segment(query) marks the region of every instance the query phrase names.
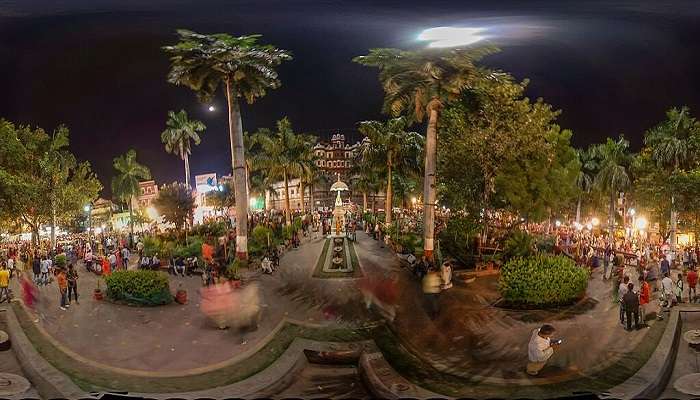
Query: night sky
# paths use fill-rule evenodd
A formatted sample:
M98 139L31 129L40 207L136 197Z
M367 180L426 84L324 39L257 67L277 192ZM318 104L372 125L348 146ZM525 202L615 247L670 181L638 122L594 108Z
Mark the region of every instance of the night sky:
M292 51L295 59L278 69L284 86L250 107L243 107L244 130L271 127L281 116L288 116L298 131L326 134L331 131L352 132L357 121L380 117L381 92L375 70L351 63L352 57L366 53L372 47L418 48L426 44L415 40L423 29L439 26L484 27L489 41L503 50L484 63L531 80L528 96L541 97L563 111L559 124L574 131L574 145L583 146L623 132L638 149L644 130L663 118L664 111L675 105L687 105L700 116L700 1L481 1L411 1L195 0L0 0L0 116L17 123L37 125L49 130L64 122L72 132L72 149L79 158L89 160L106 187L112 176L111 159L134 147L141 161L148 165L159 184L182 178L182 162L175 156L166 154L159 140L168 110L184 109L208 126L201 145L194 149L191 165L193 174L209 172L228 173L230 160L224 96L216 98L217 112L209 113L188 89L167 84L168 59L159 47L176 42L175 29L185 28L206 33L263 34L263 41Z

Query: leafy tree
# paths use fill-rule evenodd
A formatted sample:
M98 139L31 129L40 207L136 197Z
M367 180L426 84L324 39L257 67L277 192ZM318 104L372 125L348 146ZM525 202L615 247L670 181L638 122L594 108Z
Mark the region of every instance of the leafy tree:
M381 172L377 165L362 157L361 153L358 153L354 161L353 166L350 172L352 185L351 186L353 190L362 193L363 197L363 210L368 210L368 194L372 194L372 201L371 210L376 211L375 202L376 194L382 187L380 175Z
M645 145L651 149L651 156L659 168L663 169L668 176L672 175L697 164L697 152L700 148L700 122L690 116L690 110L686 107L670 109L666 114L667 119L646 132L645 137ZM676 215L674 195L671 191L671 245L674 250L676 245L677 215Z
M161 135L161 139L167 152L176 154L184 161L185 173L185 183L189 188L190 184L190 176L189 157L191 153L192 145L193 141L195 145L199 145L201 141L200 134L207 127L200 121L194 120L190 120L184 110L181 110L177 113L169 110L168 117L166 124L166 128Z
M434 207L436 200L436 161L438 120L443 106L459 98L463 92L473 87L475 82L484 75L484 71L478 69L473 63L486 55L493 53L496 49L487 47L472 49L452 49L446 50L429 49L413 52L387 48L371 49L368 55L356 57L354 61L366 66L377 67L379 71L379 78L385 93L383 111L394 116L406 115L409 122L421 122L427 115L428 119L426 135L424 181L424 253L428 259L433 260L434 240Z
M192 219L195 205L195 200L191 189L186 185L175 182L160 188L157 198L154 201L154 205L166 222L174 224L179 229L186 226L187 222Z
M385 121L364 121L359 124L359 131L366 136L369 140L363 142L360 153L368 162L377 164L384 170L386 178L386 190L385 219L386 223L392 223L393 193L392 177L395 171L409 172L413 171L418 172L420 168L419 159L423 149L424 141L420 135L414 132L406 132L407 121L403 116Z
M265 96L267 90L278 88L281 84L275 68L284 61L292 59L290 53L272 46L259 44L260 35L252 35L236 37L223 33L207 35L185 30L177 30L181 42L175 45L163 47L164 51L170 55L171 67L168 77L169 82L191 88L204 103L210 101L219 87L223 87L228 104L229 130L233 173L235 190L237 230L236 251L238 258L247 259L247 234L248 198L246 183L244 147L239 98L244 98L250 105L257 99Z
M293 176L300 176L304 168L306 158L310 149L308 145L309 139L305 136L294 132L290 121L285 117L277 122L277 129L273 132L265 128L258 130L255 134L255 140L261 147L261 151L257 156L254 163L258 168L264 169L268 179L283 179L285 191L285 208L286 224L291 225L291 207L289 199L289 179Z
M37 243L39 228L44 224L50 224L52 228L52 243L55 243L55 225L66 225L83 212L84 205L95 199L102 187L87 161L80 164L69 150L69 131L63 125L50 134L39 128L33 129L27 126L16 126L8 121L0 119L0 220L4 220L11 225L15 222L20 222L30 227L35 245Z
M133 237L134 229L134 216L133 207L134 197L138 196L140 192L139 182L151 178L150 170L145 166L137 162L136 157L136 151L131 149L124 155L114 158L113 164L116 174L113 178L111 183L112 191L117 198L128 205L129 213L130 217L129 221L130 229L130 241Z
M584 194L589 194L593 187L593 183L597 170L597 162L590 149L581 149L576 151L580 167L576 180L576 184L579 190L579 194L577 199L576 216L576 223L580 223L582 199Z
M599 161L599 169L594 179L594 184L600 189L609 193L610 198L609 219L608 226L610 238L612 238L615 224L615 214L616 216L615 201L618 193L630 187L631 183L630 175L628 170L632 161L632 157L629 152L629 143L621 134L619 139L615 140L608 138L605 143L592 147L595 156Z
M495 180L498 194L503 197L508 209L531 220L540 221L563 208L577 193L575 184L579 169L579 163L575 151L569 144L572 134L569 130L560 131L557 125L552 125L546 135L542 148L506 164Z

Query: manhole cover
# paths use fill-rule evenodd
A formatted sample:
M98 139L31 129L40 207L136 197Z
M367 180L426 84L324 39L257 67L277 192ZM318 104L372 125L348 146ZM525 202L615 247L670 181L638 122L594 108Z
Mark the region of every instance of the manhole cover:
M8 373L0 373L0 397L17 395L25 392L30 389L30 384L28 380L21 376L16 375Z
M700 396L700 373L694 373L683 376L675 381L674 388L678 391L689 395L696 396Z

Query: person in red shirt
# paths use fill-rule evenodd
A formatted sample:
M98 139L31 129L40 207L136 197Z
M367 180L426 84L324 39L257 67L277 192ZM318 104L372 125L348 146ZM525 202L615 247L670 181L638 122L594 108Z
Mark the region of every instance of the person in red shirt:
M645 280L643 276L639 277L640 286L639 293L640 315L641 326L648 326L645 321L646 315L646 309L650 301L650 295L651 289L649 283Z
M698 275L696 271L695 272L695 267L691 267L688 273L686 278L687 280L689 291L689 302L694 302L697 296L696 295L696 287L698 279Z

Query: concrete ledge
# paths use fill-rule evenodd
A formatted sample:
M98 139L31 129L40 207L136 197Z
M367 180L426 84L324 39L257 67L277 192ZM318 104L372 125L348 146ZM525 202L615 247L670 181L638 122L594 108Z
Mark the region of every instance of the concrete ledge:
M445 396L434 393L424 389L410 382L395 371L386 360L381 353L376 352L362 354L358 367L360 375L364 383L373 395L378 398L388 399L411 398L446 398Z
M700 306L682 305L671 309L668 323L661 339L649 360L629 379L605 393L600 394L604 398L633 399L658 398L665 388L672 373L679 344L681 328L680 312L700 312Z
M77 385L64 374L49 363L41 356L27 337L21 327L12 307L3 308L4 312L0 314L4 316L8 329L8 333L13 343L13 348L22 369L30 381L37 389L42 398L85 398L90 396L81 390Z
M305 339L296 338L283 354L272 364L262 371L244 380L228 385L200 391L177 393L156 394L152 393L129 393L130 396L144 397L158 399L182 398L186 399L201 398L226 398L234 396L241 398L271 398L289 386L298 376L301 370L309 363L305 355L305 350L316 352L347 352L360 351L374 348L373 342L369 341L344 343L334 342L321 342Z

